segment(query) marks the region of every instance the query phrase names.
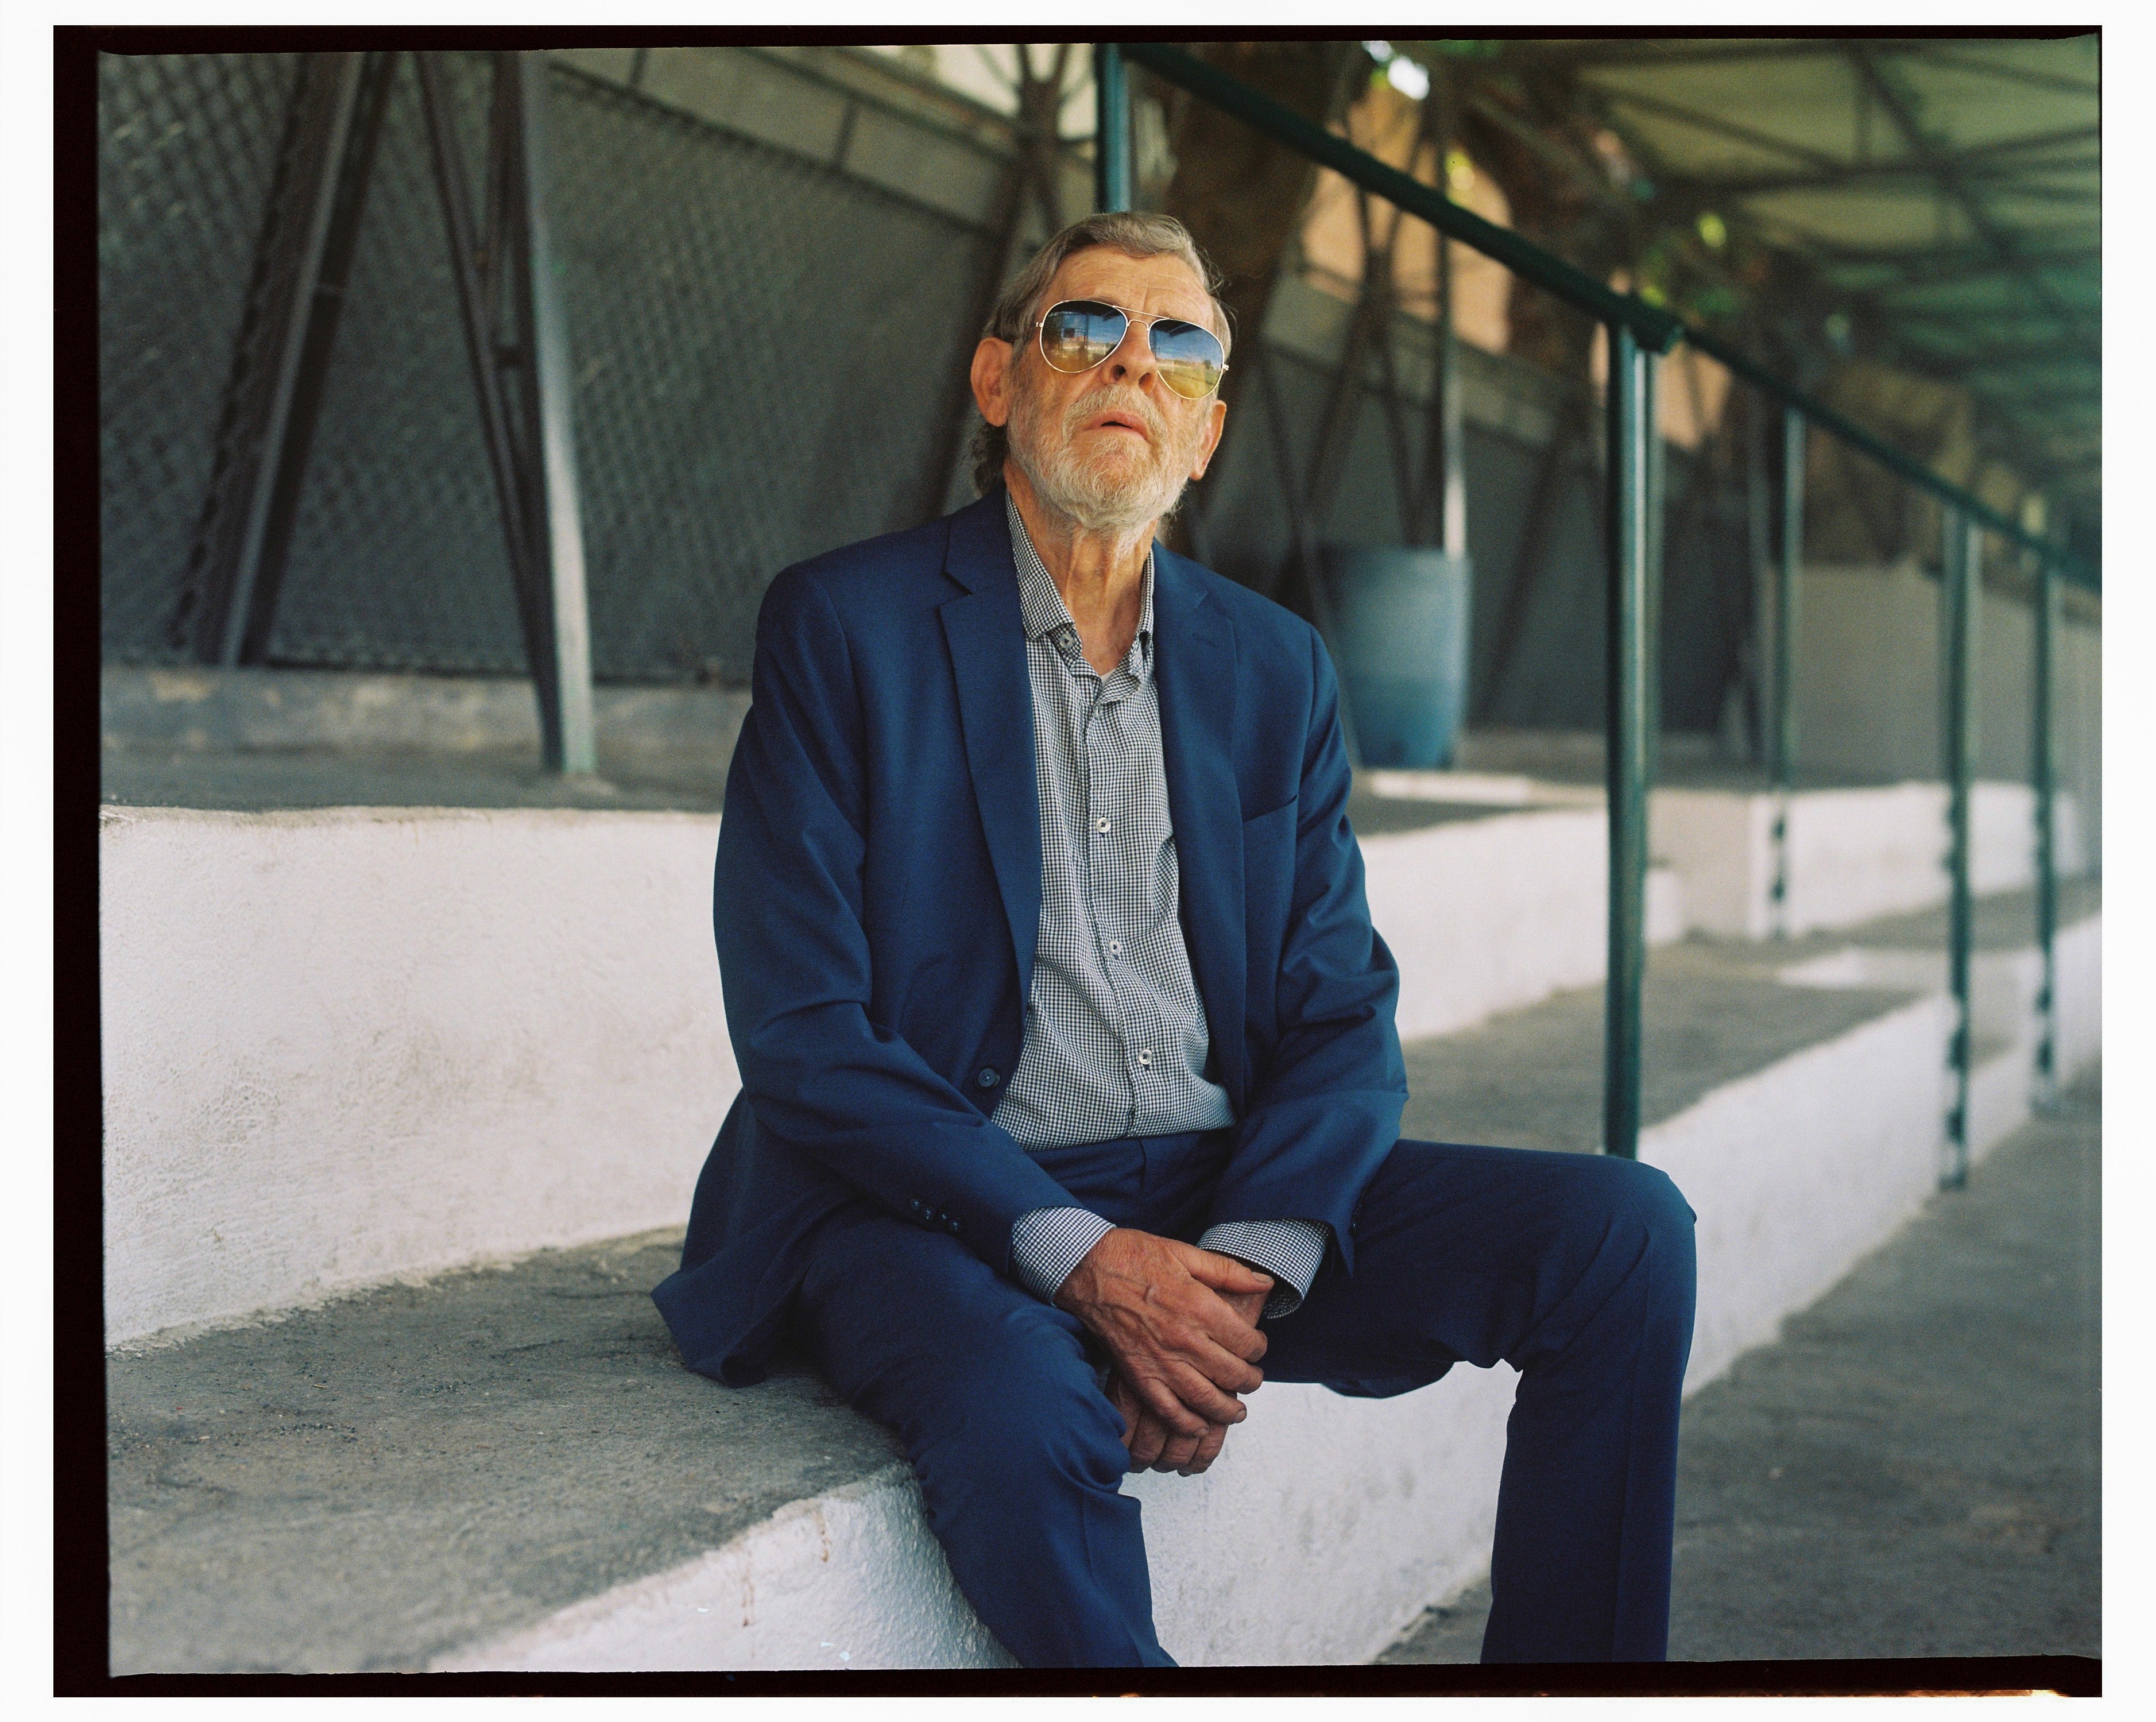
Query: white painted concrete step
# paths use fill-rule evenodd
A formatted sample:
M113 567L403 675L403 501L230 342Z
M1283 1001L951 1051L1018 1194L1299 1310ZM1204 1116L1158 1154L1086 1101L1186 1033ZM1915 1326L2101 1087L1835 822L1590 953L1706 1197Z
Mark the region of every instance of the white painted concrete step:
M799 1376L733 1393L682 1372L644 1293L671 1264L669 1237L624 1240L357 1297L113 1359L115 1668L469 1667L595 1669L980 1665L1001 1655L955 1594L889 1439ZM1127 1485L1145 1504L1163 1642L1190 1664L1363 1662L1422 1608L1469 1583L1486 1565L1511 1376L1463 1370L1433 1388L1389 1401L1352 1401L1285 1383L1263 1389L1221 1465L1204 1479L1142 1476ZM1855 994L1845 1027L1749 1070L1738 1067L1649 1125L1641 1154L1672 1173L1699 1214L1702 1291L1690 1387L1714 1376L1912 1215L1934 1186L1944 1105L1943 999ZM2070 1059L2092 1054L2099 923L2084 918L2061 943L2062 989L2071 994ZM2026 1046L2003 1046L1979 1074L1979 1152L2011 1130ZM1560 999L1476 1032L1534 1047L1536 1020L1573 1008ZM1543 1070L1522 1058L1512 1073L1523 1117L1538 1103ZM1222 1563L1221 1547L1257 1551L1250 1560Z
M570 810L350 807L257 813L108 806L101 814L100 922L107 1220L106 1324L111 1343L309 1303L369 1283L680 1222L704 1154L738 1087L712 949L710 898L717 815ZM1399 1024L1407 1036L1445 1033L1602 976L1606 839L1599 809L1467 804L1455 816L1368 836L1364 843L1373 915L1403 966ZM1665 943L1683 931L1674 878L1656 873L1650 932Z

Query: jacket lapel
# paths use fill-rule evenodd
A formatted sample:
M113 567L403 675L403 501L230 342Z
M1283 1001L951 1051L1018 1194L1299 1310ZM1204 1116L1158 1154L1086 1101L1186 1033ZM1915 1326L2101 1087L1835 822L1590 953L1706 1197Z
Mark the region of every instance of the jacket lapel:
M1184 932L1223 1083L1239 1112L1247 1099L1248 1083L1244 1027L1246 964L1241 809L1234 761L1238 681L1236 639L1224 612L1207 597L1194 566L1165 549L1156 549L1155 671L1168 797L1178 851Z
M1000 488L952 517L945 572L966 590L939 607L953 667L968 763L1014 948L1022 1000L1029 997L1040 913L1040 860L1031 691L1013 555Z

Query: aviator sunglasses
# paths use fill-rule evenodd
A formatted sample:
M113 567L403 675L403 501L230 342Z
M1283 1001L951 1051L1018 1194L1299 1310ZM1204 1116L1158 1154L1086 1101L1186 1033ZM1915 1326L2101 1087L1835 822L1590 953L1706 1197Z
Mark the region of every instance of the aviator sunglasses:
M1205 327L1179 319L1146 316L1102 301L1075 299L1052 306L1037 322L1042 357L1052 369L1068 374L1081 373L1102 363L1118 348L1132 321L1147 324L1148 342L1164 382L1178 394L1193 400L1204 398L1218 387L1227 366L1222 342Z

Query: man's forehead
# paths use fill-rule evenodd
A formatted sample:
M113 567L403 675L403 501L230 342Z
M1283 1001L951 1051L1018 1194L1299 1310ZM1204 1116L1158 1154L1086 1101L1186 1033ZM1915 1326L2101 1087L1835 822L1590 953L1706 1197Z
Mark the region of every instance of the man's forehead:
M1051 300L1084 295L1113 299L1118 290L1135 296L1142 293L1163 304L1173 303L1195 319L1211 321L1211 300L1199 279L1183 260L1169 252L1139 258L1106 246L1094 246L1072 254L1062 263L1051 283Z

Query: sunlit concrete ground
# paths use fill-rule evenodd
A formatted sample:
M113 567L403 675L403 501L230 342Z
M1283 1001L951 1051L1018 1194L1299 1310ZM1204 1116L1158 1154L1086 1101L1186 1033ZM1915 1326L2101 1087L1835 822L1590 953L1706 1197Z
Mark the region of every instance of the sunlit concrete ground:
M1922 1216L1786 1327L1782 1341L1748 1354L1686 1405L1681 1442L1671 1653L1678 1660L2102 1653L2099 1437L2101 1074L2066 1094L2056 1116L2035 1118L1974 1171L1965 1190L1938 1197ZM1486 1583L1426 1617L1379 1660L1423 1663L1475 1662L1490 1601Z

